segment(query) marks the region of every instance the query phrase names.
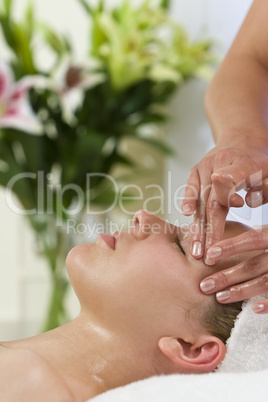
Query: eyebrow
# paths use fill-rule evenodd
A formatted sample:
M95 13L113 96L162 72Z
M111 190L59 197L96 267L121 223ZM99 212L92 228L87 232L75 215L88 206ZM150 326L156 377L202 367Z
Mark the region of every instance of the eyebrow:
M180 240L178 236L176 236L176 238L175 242L177 246L178 246L180 250L183 254L183 255L187 255L186 254L181 244Z

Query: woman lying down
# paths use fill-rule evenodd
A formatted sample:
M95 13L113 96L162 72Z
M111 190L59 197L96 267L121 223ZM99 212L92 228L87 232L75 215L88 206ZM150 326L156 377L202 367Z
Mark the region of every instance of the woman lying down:
M70 279L82 307L78 317L69 323L49 332L27 339L2 343L0 350L0 390L1 400L6 402L39 401L85 401L103 392L150 376L177 373L205 373L213 371L224 358L226 349L225 344L242 303L219 304L213 296L204 295L199 288L200 281L211 273L211 269L200 260L193 259L189 253L190 231L167 223L145 211L140 211L135 214L132 227L129 232L119 232L112 236L105 234L99 236L95 244L80 245L71 250L67 258L67 268ZM236 235L247 229L236 223L226 223L225 237ZM232 258L212 268L219 270L238 263Z

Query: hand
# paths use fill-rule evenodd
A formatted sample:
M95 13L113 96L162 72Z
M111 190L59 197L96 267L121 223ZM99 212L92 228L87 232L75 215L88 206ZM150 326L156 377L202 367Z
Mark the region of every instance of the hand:
M233 146L229 146L219 141L215 148L206 155L191 171L188 180L182 205L182 210L184 214L190 216L195 210L194 221L194 230L192 231L191 246L191 252L194 258L200 258L204 255L206 256L206 250L223 238L225 220L230 207L240 207L244 204L243 200L236 192L244 188L250 190L247 195L246 201L249 206L258 206L268 201L268 145L243 147L243 139L240 138L239 146L234 142ZM211 262L206 257L205 262Z
M217 301L221 303L230 303L247 299L251 297L268 293L268 249L262 253L242 262L235 266L215 273L203 280L200 285L200 289L207 294L216 293ZM268 228L261 228L263 229L246 232L238 236L223 241L210 248L207 253L210 258L217 261L245 252L257 250L263 250L268 247ZM254 303L252 307L253 311L257 313L268 313L268 298L258 302Z

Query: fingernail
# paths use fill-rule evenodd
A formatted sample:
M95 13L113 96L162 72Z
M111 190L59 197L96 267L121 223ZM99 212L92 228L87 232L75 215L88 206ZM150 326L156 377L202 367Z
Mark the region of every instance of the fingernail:
M222 254L222 248L220 247L214 247L210 248L207 252L208 258L209 256L212 260L213 259L220 257Z
M257 207L261 206L263 203L264 199L261 191L255 191L257 192L252 192L247 198L247 203L251 205L250 206L254 208Z
M182 209L184 213L192 213L193 211L192 205L188 203L188 204L183 205Z
M206 255L205 261L204 261L206 265L213 266L211 265L215 265L216 261L215 263L215 260L212 259L207 256Z
M193 243L192 250L192 255L196 257L201 256L202 254L202 243L198 241L196 241Z
M217 293L216 296L217 300L220 301L225 301L229 299L231 295L231 292L228 290L224 291L222 291Z
M209 292L215 289L216 285L215 280L211 278L204 280L200 283L200 287L202 291L206 293L207 292Z
M264 304L260 303L256 304L255 303L252 307L252 309L255 313L259 313L264 311L265 307Z

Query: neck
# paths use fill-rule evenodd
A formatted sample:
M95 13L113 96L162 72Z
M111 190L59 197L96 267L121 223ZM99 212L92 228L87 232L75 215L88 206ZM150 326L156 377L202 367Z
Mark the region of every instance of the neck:
M79 400L88 399L106 391L156 374L152 368L147 353L143 350L137 351L136 345L129 344L124 336L106 329L102 326L92 321L90 323L87 316L81 313L76 319L65 325L43 334L13 343L16 346L23 347L34 351L43 357L56 369L57 369L65 380L73 394L77 396Z

